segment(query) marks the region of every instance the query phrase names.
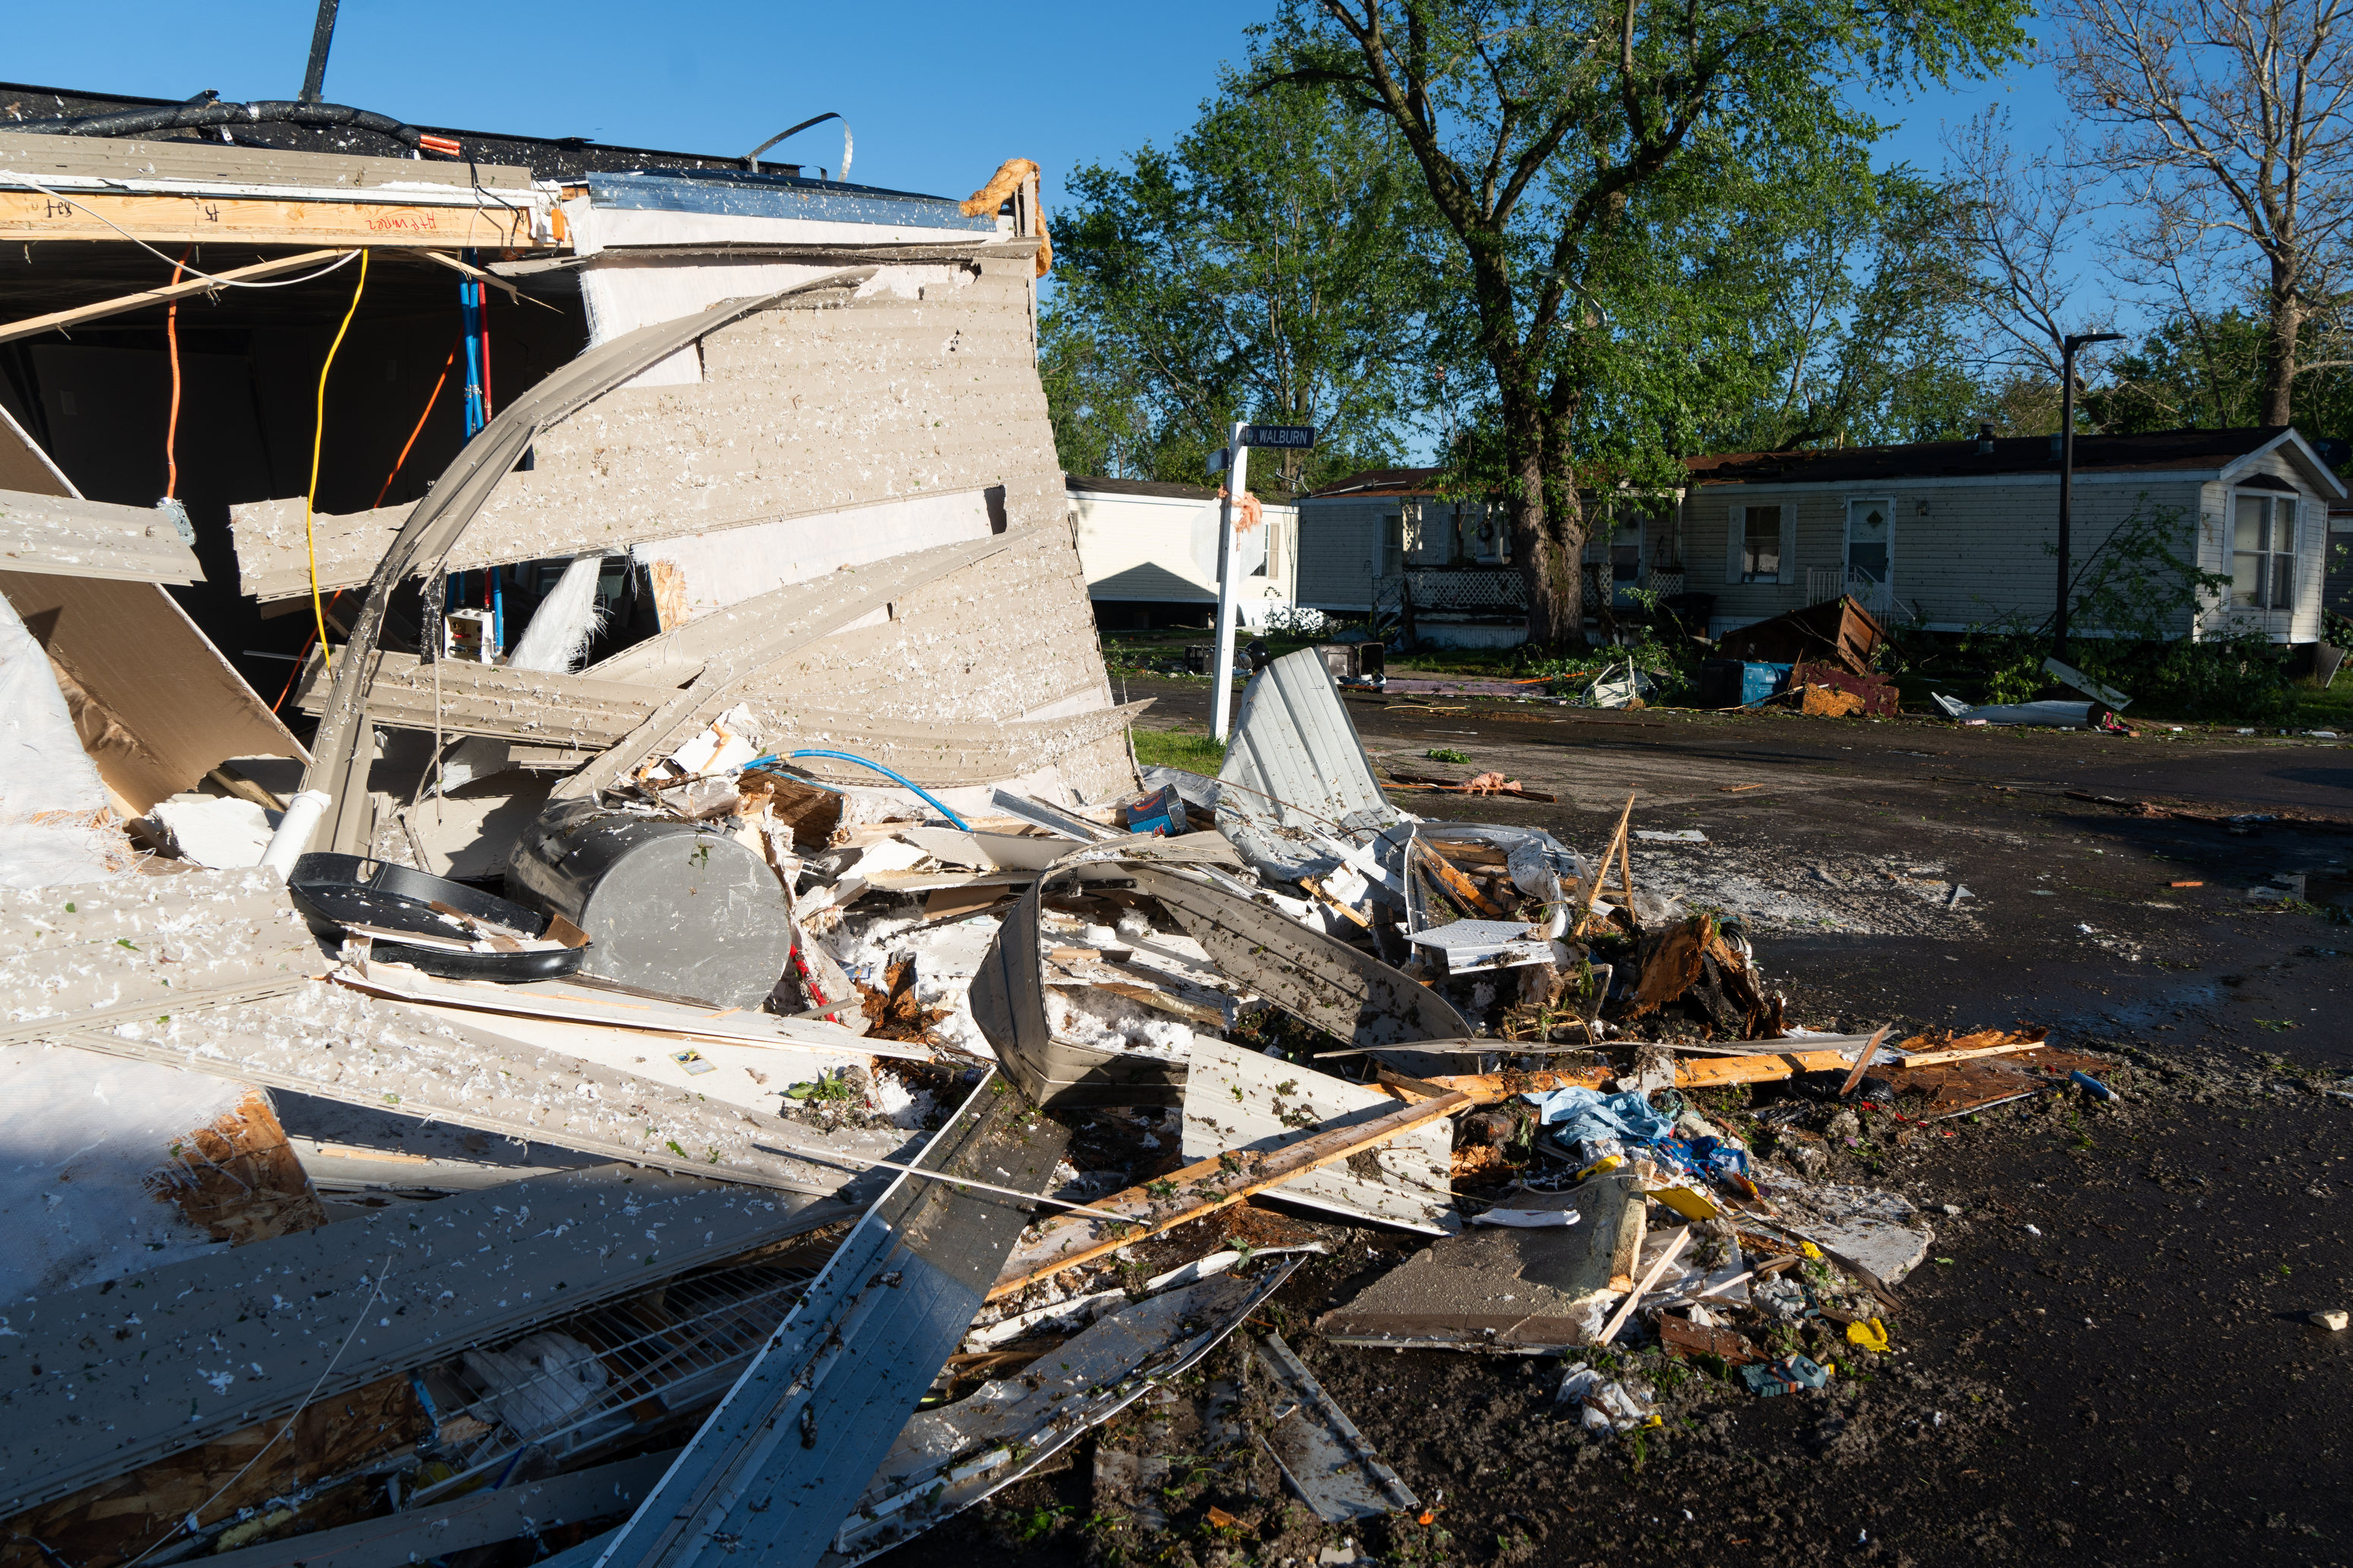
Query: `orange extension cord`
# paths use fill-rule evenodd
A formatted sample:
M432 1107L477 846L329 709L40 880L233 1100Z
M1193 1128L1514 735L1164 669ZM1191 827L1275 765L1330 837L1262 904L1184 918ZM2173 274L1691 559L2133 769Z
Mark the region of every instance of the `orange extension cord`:
M175 449L176 427L182 399L182 379L176 327L179 302L176 298L172 300L167 314L167 337L171 378L170 407L166 435L167 483L164 495L167 500L175 497L177 475ZM185 251L174 268L172 283L177 285L193 248Z

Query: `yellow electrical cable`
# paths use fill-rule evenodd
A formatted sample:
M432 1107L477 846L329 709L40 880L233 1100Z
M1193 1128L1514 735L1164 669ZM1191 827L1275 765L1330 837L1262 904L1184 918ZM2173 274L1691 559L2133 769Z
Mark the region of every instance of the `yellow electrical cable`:
M323 437L324 401L329 372L364 293L369 256L364 247L360 252L360 271L353 300L329 351L320 376L312 459L306 498L304 522L311 592L323 668L332 668L332 658L317 573L313 514Z

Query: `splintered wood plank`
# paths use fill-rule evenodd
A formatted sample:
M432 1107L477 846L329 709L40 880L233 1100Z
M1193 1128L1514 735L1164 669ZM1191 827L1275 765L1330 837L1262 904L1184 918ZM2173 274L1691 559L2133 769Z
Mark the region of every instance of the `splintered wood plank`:
M1025 1231L988 1296L993 1300L1017 1292L1039 1279L1114 1251L1121 1247L1244 1201L1248 1197L1434 1122L1475 1103L1468 1093L1453 1092L1405 1106L1372 1121L1348 1124L1271 1152L1229 1151L1093 1203L1085 1213L1058 1215Z
M530 205L423 205L70 191L53 196L39 193L0 190L0 240L122 240L127 235L152 243L190 244L227 242L292 243L342 242L376 247L543 248L533 236Z

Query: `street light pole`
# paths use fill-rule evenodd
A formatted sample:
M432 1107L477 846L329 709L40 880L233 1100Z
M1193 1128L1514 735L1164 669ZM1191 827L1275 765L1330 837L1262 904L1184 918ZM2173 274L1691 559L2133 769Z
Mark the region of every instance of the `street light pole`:
M2069 335L2063 339L2063 401L2060 489L2057 530L2057 582L2054 623L2054 654L2064 659L2068 647L2072 540L2071 535L2072 488L2074 446L2074 360L2079 349L2091 344L2122 340L2125 334L2109 332Z
M1216 615L1212 734L1221 743L1229 739L1232 708L1231 682L1234 668L1234 519L1247 483L1248 449L1244 438L1250 427L1237 421L1230 427L1224 499L1220 502L1217 563L1219 590Z

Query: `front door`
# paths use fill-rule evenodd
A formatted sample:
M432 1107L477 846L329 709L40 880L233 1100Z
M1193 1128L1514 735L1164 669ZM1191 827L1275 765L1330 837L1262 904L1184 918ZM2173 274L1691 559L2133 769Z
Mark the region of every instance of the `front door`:
M1848 503L1845 546L1845 565L1849 591L1864 599L1884 593L1892 582L1894 505L1888 499L1854 500Z

